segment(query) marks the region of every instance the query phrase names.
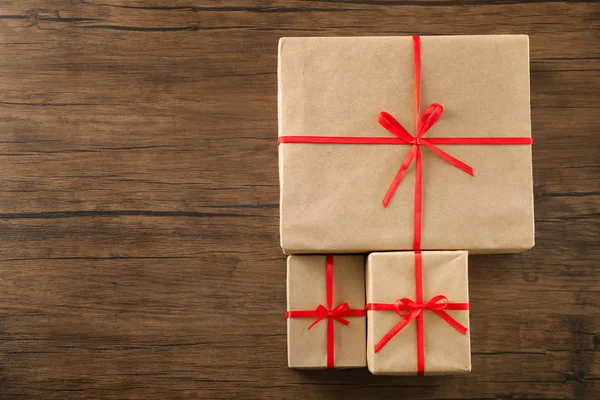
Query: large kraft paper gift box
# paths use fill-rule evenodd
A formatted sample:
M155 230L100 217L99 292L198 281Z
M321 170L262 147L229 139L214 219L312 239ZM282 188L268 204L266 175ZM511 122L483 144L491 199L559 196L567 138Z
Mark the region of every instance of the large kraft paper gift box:
M326 256L289 256L287 263L287 294L288 364L290 368L320 369L366 367L365 269L364 256L346 255L338 256L328 255Z
M279 44L278 84L281 245L285 253L356 253L373 251L423 249L469 250L474 253L514 252L530 248L534 243L528 37L521 35L496 35L489 36L282 38Z
M467 251L426 251L420 252L401 252L373 253L368 256L366 277L367 291L367 323L368 327L367 350L368 368L373 374L392 375L440 375L468 373L471 369L469 327L469 311L467 264Z

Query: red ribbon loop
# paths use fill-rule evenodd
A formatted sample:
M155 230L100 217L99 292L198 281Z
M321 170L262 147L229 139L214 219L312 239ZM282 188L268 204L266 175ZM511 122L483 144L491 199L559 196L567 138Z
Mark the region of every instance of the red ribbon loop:
M378 122L387 130L396 136L402 139L407 143L411 144L414 143L414 139L406 129L390 114L386 112L380 112L378 118Z
M417 128L417 137L420 138L438 121L441 116L443 112L443 107L439 104L433 103L426 109L421 118L419 124Z
M423 308L429 310L434 311L441 310L445 309L448 305L449 302L447 297L443 295L438 295L429 300L424 306Z

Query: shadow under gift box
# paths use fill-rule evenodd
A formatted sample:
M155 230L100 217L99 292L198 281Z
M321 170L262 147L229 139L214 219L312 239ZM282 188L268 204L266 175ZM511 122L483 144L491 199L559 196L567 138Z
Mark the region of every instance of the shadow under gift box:
M381 203L411 146L407 144L317 144L279 143L281 246L286 254L315 253L356 253L374 251L413 249L415 181L415 164L410 166L386 209ZM381 110L389 113L415 137L415 50L412 37L346 37L342 38L282 38L279 45L278 86L279 137L301 136L366 137L397 138L377 122ZM514 252L530 248L534 243L531 145L498 144L442 145L438 148L474 168L474 177L448 163L428 147L422 145L422 250L467 250L472 253ZM463 138L531 138L529 76L529 41L525 35L493 35L489 36L441 36L420 38L422 112L430 103L440 103L444 109L443 116L423 135L424 139Z
M372 253L368 256L366 271L367 315L367 359L370 372L377 375L445 375L469 373L471 369L468 298L467 251L429 251L425 252L404 252ZM397 327L402 328L396 332Z
M366 367L365 282L364 256L347 255L337 256L316 256L290 256L287 260L287 304L288 364L289 368L310 369L341 368Z

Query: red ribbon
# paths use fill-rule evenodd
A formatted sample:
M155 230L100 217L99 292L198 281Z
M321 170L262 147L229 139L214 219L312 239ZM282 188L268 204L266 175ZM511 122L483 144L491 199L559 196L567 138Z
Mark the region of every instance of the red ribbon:
M416 174L415 180L414 219L414 234L413 249L417 250L421 248L422 224L422 165L421 146L425 146L433 151L444 160L468 174L473 175L473 169L469 166L440 149L437 145L532 145L532 139L527 137L506 137L472 138L457 137L453 138L422 138L425 134L439 119L443 112L443 108L440 104L434 103L427 107L424 113L420 116L421 74L420 36L413 36L415 75L415 95L416 111L415 118L416 134L414 138L396 119L386 112L380 112L378 119L379 123L396 137L348 137L326 136L282 136L278 138L278 145L282 143L329 144L349 144L412 145L411 149L405 158L383 199L384 208L388 206L414 158Z
M333 299L333 255L327 255L326 260L326 285L327 307L321 304L318 305L315 310L300 310L288 311L285 318L317 318L308 328L309 330L322 320L327 318L327 368L330 369L334 368L334 351L335 347L334 338L334 320L346 326L351 322L342 317L350 317L365 316L367 312L363 309L350 309L348 303L343 303L332 309Z
M424 355L424 323L423 312L426 310L433 312L443 319L455 329L463 335L467 333L467 328L461 324L443 310L469 310L470 306L469 303L450 303L446 296L440 295L435 296L426 302L423 302L422 267L422 255L420 251L415 251L415 258L416 302L406 298L401 298L392 304L376 303L370 303L366 305L366 310L383 311L395 311L402 319L387 334L383 336L375 346L375 353L379 352L393 337L412 321L416 319L417 339L417 375L424 375L425 368Z

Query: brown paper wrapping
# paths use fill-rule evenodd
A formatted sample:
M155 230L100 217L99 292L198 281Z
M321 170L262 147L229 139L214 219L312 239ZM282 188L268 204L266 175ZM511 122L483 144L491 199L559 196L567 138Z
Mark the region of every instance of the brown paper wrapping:
M280 144L279 149L281 224L281 244L285 253L362 252L382 250L411 250L413 245L414 162L386 210L381 201L411 146L400 145ZM348 37L344 38L282 38L279 45L279 136L354 136L395 137L376 122L379 112L388 111L414 136L415 92L412 37ZM527 145L439 145L441 149L474 168L474 178L449 164L427 148L423 148L423 232L422 249L464 249L478 253L510 252L531 248L534 243L531 146ZM444 116L426 133L425 138L458 137L530 137L528 36L442 36L421 38L422 78L422 110L434 101L444 106Z
M367 352L368 368L373 374L388 375L415 375L417 370L417 358L416 321L412 321L387 343L385 347L376 354L373 347L387 332L402 319L396 312L384 311L367 311L368 326L367 343ZM390 304L403 297L415 300L415 260L414 252L391 252L369 254L366 267L367 303L383 303ZM429 310L424 313L425 375L441 375L466 373L471 371L470 344L469 330L465 336L458 332L439 316ZM423 276L423 298L425 302L437 295L444 295L452 303L468 303L467 251L430 251L422 252ZM461 310L445 310L450 316L469 329L469 311Z
M287 262L287 310L314 310L320 303L327 307L326 288L326 256L289 256ZM327 319L322 320L308 331L308 327L314 322L315 318L287 318L288 338L288 367L293 368L322 369L327 367ZM365 309L365 269L363 256L334 256L333 278L333 308L347 301L351 309ZM351 323L346 326L334 321L335 355L335 368L366 367L366 326L365 317L343 317Z

